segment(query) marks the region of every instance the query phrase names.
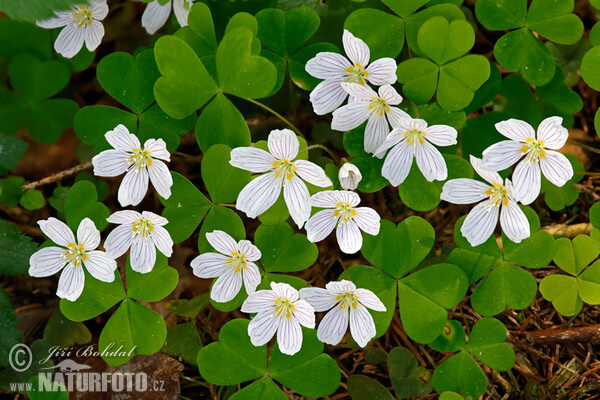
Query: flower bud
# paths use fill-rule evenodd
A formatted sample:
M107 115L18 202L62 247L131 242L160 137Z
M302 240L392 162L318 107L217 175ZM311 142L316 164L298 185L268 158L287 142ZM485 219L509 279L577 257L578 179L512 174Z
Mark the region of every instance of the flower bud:
M355 190L362 178L362 175L359 169L354 165L348 162L347 162L340 168L338 176L340 183L343 189L348 190Z

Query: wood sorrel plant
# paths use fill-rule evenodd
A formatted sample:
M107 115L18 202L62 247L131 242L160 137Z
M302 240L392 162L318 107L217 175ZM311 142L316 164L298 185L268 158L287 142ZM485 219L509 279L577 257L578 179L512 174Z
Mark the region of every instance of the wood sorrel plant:
M0 387L10 393L10 382L30 380L54 359L18 373L10 368L10 348L21 342L31 343L34 360L44 360L48 347L96 343L104 363L117 367L137 356L164 352L191 367L179 379L200 385L183 393L184 398L283 399L296 396L374 399L409 398L436 393L443 400L540 396L554 398L567 389L535 380L532 364L515 366L515 352L528 348L519 335L551 326L592 324L600 298L600 208L595 188L581 182L597 151L590 129L600 87L600 43L593 0L574 13L574 0L450 1L421 0L315 1L242 1L142 0L148 4L114 0L54 0L32 5L0 0L0 63L5 67L0 95L0 205L0 271L3 275L0 308L5 319L0 326ZM35 322L45 330L19 331L14 306L42 303L52 311ZM590 373L576 375L580 388L598 384L586 363L598 354L591 351L583 363ZM61 151L55 161L47 146ZM48 170L63 171L39 180Z

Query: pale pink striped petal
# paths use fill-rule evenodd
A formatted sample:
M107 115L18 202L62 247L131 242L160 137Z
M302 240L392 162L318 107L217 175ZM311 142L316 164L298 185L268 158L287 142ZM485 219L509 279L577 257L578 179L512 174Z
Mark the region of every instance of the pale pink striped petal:
M168 1L165 5L161 5L157 0L154 0L147 5L142 15L141 22L142 27L144 27L148 33L148 34L152 35L162 27L166 22L170 14L171 10L171 1Z
M298 291L290 285L286 283L271 282L270 286L273 291L278 297L282 297L294 302L299 299L299 295Z
M338 306L336 306L324 316L319 325L317 332L317 337L321 342L332 345L336 345L340 343L344 336L348 328L349 311L347 308L343 309Z
M146 169L141 169L131 168L125 175L118 191L118 200L122 207L130 205L136 206L142 201L147 191L149 178L148 173Z
M322 191L315 194L311 197L311 205L316 207L323 208L335 208L337 203L347 203L354 207L360 203L360 197L357 193L349 191L329 190L325 190L327 191Z
M482 182L473 179L463 178L448 180L444 185L440 198L443 200L453 204L470 204L478 202L490 196L485 193L490 187L490 186Z
M150 221L155 227L157 226L161 227L166 225L169 221L165 218L152 212L147 211L143 211L141 215L144 218Z
M427 127L424 131L425 138L430 142L438 146L449 146L457 144L457 132L455 128L445 125L435 125Z
M344 89L350 96L356 100L370 101L374 98L380 97L373 89L372 90L369 86L356 83L342 82L341 84Z
M99 230L96 227L93 221L89 218L84 218L80 223L78 227L77 234L77 239L79 244L83 245L86 251L93 250L97 248L100 243L101 238Z
M393 86L389 85L383 85L378 90L379 97L384 99L389 105L397 105L401 103L403 99L402 97L396 90Z
M574 173L573 168L567 157L560 153L552 150L547 150L544 157L542 157L540 161L541 171L548 180L555 185L561 187L572 178Z
M364 148L365 152L379 154L377 151L383 144L386 140L386 138L390 132L390 128L385 115L380 115L375 112L370 114L364 133Z
M314 243L318 242L326 238L334 229L338 219L334 214L334 209L325 209L327 210L322 210L314 214L307 222L305 227L308 240Z
M91 25L86 28L84 32L85 43L87 48L90 52L95 51L100 44L105 33L104 27L102 23L94 20Z
M305 183L300 178L294 175L289 179L285 178L284 185L284 198L291 217L300 229L310 216L311 209L310 202L310 195Z
M445 161L441 153L431 144L426 139L422 145L417 145L415 149L415 155L416 163L426 180L430 182L436 180L441 181L447 179L448 173Z
M133 270L142 274L150 272L153 268L156 262L156 248L151 240L138 239L133 241L131 247L129 260Z
M163 139L148 139L144 144L144 149L149 152L152 158L155 158L169 162L170 160L170 154Z
M394 129L402 125L402 119L409 119L411 118L409 114L397 107L390 107L390 111L387 115L388 120L390 124ZM407 131L403 131L401 133L403 134Z
M380 228L380 217L376 211L371 208L367 207L359 207L354 209L356 211L356 215L352 218L359 228L359 229L371 235L378 235Z
M250 322L248 328L248 332L251 342L254 346L261 346L269 342L279 328L280 320L273 311L269 312L262 312L257 314Z
M311 329L315 328L315 311L311 304L304 300L297 300L294 304L295 309L293 314L296 319L301 325Z
M325 80L318 84L310 94L309 98L314 110L315 114L320 115L324 115L333 111L340 107L346 99L348 95L341 85L341 81L337 79L333 79L329 80Z
M85 28L77 26L77 23L71 23L63 28L56 39L54 45L56 52L67 58L73 58L81 49L85 40Z
M308 287L300 289L299 293L301 298L310 304L316 312L321 312L329 310L335 306L338 302L336 299L336 295L325 289L316 287Z
M242 274L240 272L236 272L232 269L228 269L219 277L215 281L211 289L210 296L214 301L224 303L233 300L239 292L241 288L243 280Z
M95 0L91 2L90 9L92 11L92 15L93 19L98 20L103 20L108 14L109 8L106 1L104 0Z
M45 247L34 253L30 258L30 267L28 271L28 274L33 277L45 277L53 275L64 267L67 262L63 257L66 251L64 248L54 247Z
M407 118L400 120L395 128L396 129L400 130L403 134L407 131L415 129L417 130L424 131L426 130L428 125L426 121L421 119Z
M397 65L395 60L391 58L382 58L372 62L366 69L368 73L367 79L372 85L379 86L389 84L389 85L394 84L397 80L396 69L397 71Z
M379 298L370 290L362 288L357 288L354 292L358 299L358 301L366 307L373 310L381 312L385 312L386 308Z
M353 66L345 57L340 54L332 52L321 52L307 62L305 66L305 71L312 76L319 79L329 79L341 81L345 74L345 70Z
M353 102L339 108L333 112L333 117L331 125L331 129L344 132L355 128L359 126L368 119L371 113L369 107L369 102L363 101Z
M252 261L256 261L260 259L262 255L259 249L248 240L240 240L237 246L238 251L245 256L247 260Z
M469 242L474 247L483 243L492 235L497 224L498 220L499 209L487 200L478 204L470 211L461 227L461 232L463 235Z
M75 266L71 263L63 269L59 279L57 291L57 297L64 298L70 301L75 301L81 294L84 288L85 275L82 266Z
M243 270L243 280L246 291L248 295L249 295L255 292L257 287L261 281L261 277L260 272L256 264L252 262L247 262L246 269Z
M248 217L255 218L269 209L277 200L281 192L282 180L275 178L274 173L267 173L256 178L243 188L237 197L236 208L241 211L246 213Z
M268 147L271 154L276 158L282 160L288 160L290 161L296 158L299 148L299 142L295 133L289 129L283 129L279 130L272 130L268 137Z
M63 222L53 217L51 217L46 220L42 220L38 221L38 224L43 233L51 240L58 245L66 247L70 244L75 243L75 238L70 228Z
M358 303L355 308L350 306L350 331L353 338L360 347L365 347L371 339L375 336L376 332L375 324L371 315L363 304Z
M481 164L483 168L494 171L500 171L508 168L513 165L521 159L525 153L522 150L524 143L511 140L505 140L494 144L483 151L483 156Z
M222 275L229 267L228 261L229 257L216 253L205 253L198 256L192 260L191 265L194 275L195 275L201 278L213 278Z
M275 305L274 303L279 296L272 290L260 290L250 295L244 302L241 307L241 311L245 313L257 313L263 311L274 310Z
M337 227L336 232L337 240L341 251L347 254L353 254L357 252L361 249L363 240L361 233L358 227L354 221L350 220L351 221L345 222L340 221Z
M133 223L137 219L142 218L142 214L136 211L132 210L122 210L114 213L110 215L107 219L108 223L119 224L124 224Z
M382 169L382 176L389 180L392 186L397 186L404 182L404 181L410 172L413 160L413 151L412 147L407 145L407 141L405 139L399 143L390 151L385 160Z
M350 60L355 64L358 64L365 68L369 62L370 56L370 51L368 47L364 41L356 37L351 33L347 30L344 30L343 37L342 39L345 52Z
M351 281L345 279L340 281L331 281L326 284L326 289L331 292L337 295L347 293L353 293L356 289L356 285Z
M537 139L543 142L543 146L547 148L557 150L563 147L567 140L569 135L568 130L562 126L563 118L556 116L550 117L543 120L538 127L537 132Z
M509 200L506 205L502 205L502 209L500 213L500 223L502 230L510 240L516 243L519 243L530 236L530 225L524 213L515 201Z
M293 317L289 318L281 318L278 330L277 331L277 344L282 354L293 355L301 349L302 345L302 331L299 322Z
M135 149L142 149L138 138L133 134L131 134L125 126L119 123L113 130L109 131L105 134L105 138L112 147L118 150L125 152L131 152Z
M225 232L221 230L214 230L214 231L206 233L206 238L210 245L214 248L219 252L225 255L230 256L234 253L238 251L238 244L230 235Z
M120 150L109 149L98 154L92 158L92 162L94 169L94 175L105 177L113 177L118 176L127 171L129 165L128 160L130 155Z
M178 22L181 27L188 26L188 18L191 8L193 1L183 0L174 0L173 7L174 13Z
M119 257L125 253L131 246L133 242L134 237L134 233L131 224L126 224L118 226L109 233L104 243L104 247L107 253L111 258L115 259Z
M36 21L36 25L46 29L52 29L61 27L65 26L71 22L73 14L71 11L65 11L63 12L59 12L55 14L55 16L49 19L41 21Z
M87 253L87 260L84 261L84 266L93 277L104 282L113 282L115 278L115 271L117 267L116 261L108 256L102 251L95 250Z
M154 230L151 234L150 237L152 241L158 250L167 257L171 257L173 250L173 241L168 231L164 228L160 226L154 226Z
M297 160L293 163L296 168L296 173L303 179L309 183L313 185L321 187L326 187L334 185L327 176L325 172L321 167L314 163L306 160Z
M269 153L261 149L252 147L239 147L231 150L231 155L230 164L235 167L256 173L260 173L268 171L272 169L275 158Z
M526 205L532 203L539 195L541 188L541 174L539 162L529 162L526 158L516 166L516 167L513 173L513 181L515 192L515 196L517 200Z
M495 124L497 131L506 137L513 140L517 141L524 142L528 139L535 139L535 132L531 125L524 121L516 119L511 119L499 122Z
M483 168L481 164L482 160L471 155L470 160L472 166L477 174L485 180L491 184L503 185L503 181L501 177L497 172L493 171Z
M172 176L167 166L163 161L155 160L145 168L148 170L148 175L152 184L158 193L162 198L167 199L171 196L171 188L173 184Z

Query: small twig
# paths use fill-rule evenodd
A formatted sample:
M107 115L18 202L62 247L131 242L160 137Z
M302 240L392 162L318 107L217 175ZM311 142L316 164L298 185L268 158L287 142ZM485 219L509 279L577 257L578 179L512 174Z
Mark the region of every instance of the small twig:
M527 333L527 339L534 344L557 344L590 343L596 345L600 344L600 325L593 325L589 326L577 327L532 331Z
M320 144L316 144L309 146L299 151L299 153L300 153L314 149L318 148L326 152L332 159L337 166L341 166L340 161L340 159L330 150L326 147Z
M561 224L557 225L553 225L542 227L541 229L555 236L558 235L569 238L573 238L580 234L589 234L592 229L592 225L589 223L577 223L579 224L567 225L563 225Z
M282 121L299 136L303 137L304 139L304 136L297 127L296 127L288 120L276 111L262 103L250 98L241 98L256 105L264 109L272 114L278 118Z
M61 180L67 177L78 173L92 167L92 163L91 161L83 163L66 170L56 173L50 176L34 182L32 182L22 186L22 190L25 191L29 190L29 189L56 182Z
M596 176L600 176L600 172L595 172L579 171L575 171L574 174L579 175Z
M569 139L568 142L572 144L580 147L589 151L594 152L600 154L600 149L598 149L594 147L588 145L571 139Z

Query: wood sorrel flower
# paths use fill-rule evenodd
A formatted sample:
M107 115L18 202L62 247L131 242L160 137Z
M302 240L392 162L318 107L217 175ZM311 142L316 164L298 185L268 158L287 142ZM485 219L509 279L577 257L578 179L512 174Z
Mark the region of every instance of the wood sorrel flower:
M142 15L141 21L143 26L149 34L153 34L161 28L166 22L171 12L171 8L173 8L174 13L180 26L183 27L188 25L188 16L194 0L169 0L163 5L160 4L158 0L154 0L148 3Z
M362 179L362 175L359 169L354 165L346 161L339 170L338 177L342 188L346 190L355 190Z

